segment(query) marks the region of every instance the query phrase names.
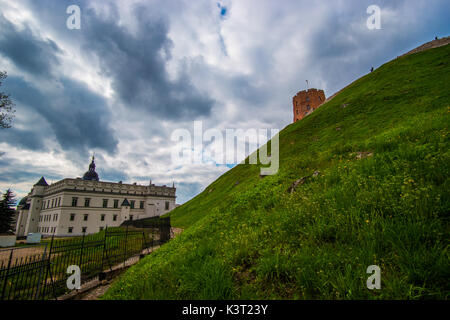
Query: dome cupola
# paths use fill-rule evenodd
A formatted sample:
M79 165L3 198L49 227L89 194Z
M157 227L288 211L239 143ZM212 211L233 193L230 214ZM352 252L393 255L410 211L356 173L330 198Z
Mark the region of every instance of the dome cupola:
M96 166L95 167L94 157L93 155L92 160L89 166L89 170L84 174L82 179L84 180L88 180L99 181L99 177L95 170Z

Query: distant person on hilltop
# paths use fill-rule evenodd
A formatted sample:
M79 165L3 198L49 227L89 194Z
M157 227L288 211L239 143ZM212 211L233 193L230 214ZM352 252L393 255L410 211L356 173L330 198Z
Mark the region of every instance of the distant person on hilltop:
M373 69L375 68L371 67L370 72L373 72L375 70Z
M438 37L436 35L435 40L438 40Z

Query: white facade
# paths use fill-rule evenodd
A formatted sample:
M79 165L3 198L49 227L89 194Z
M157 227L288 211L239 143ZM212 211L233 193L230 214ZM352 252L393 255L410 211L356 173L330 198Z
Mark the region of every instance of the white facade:
M19 214L16 227L16 236L25 236L29 233L39 232L46 236L74 236L95 233L105 228L118 226L126 220L134 220L163 215L176 207L175 199L176 187L157 186L153 184L147 186L80 179L64 179L48 186L43 177L33 188L26 198L18 206Z

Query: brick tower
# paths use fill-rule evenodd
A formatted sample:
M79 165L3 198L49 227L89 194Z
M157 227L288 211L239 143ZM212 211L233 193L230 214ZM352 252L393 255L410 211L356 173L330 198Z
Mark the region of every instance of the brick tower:
M324 102L326 98L323 90L314 89L311 89L298 92L296 96L293 97L293 102L294 122L302 119L311 113L316 109Z

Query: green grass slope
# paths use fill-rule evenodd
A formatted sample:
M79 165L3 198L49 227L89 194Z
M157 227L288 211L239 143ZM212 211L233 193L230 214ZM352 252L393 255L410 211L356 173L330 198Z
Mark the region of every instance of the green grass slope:
M173 224L185 229L183 233L127 271L105 295L105 299L387 299L448 298L450 273L448 248L449 238L449 184L450 49L449 45L394 60L356 81L337 96L300 122L287 126L280 134L280 170L276 175L259 178L259 166L245 164L239 165L223 175L199 195L171 213ZM366 268L374 264L381 268L381 290L368 290ZM309 178L292 193L287 192L290 185L299 178L312 175L317 170L319 175Z

